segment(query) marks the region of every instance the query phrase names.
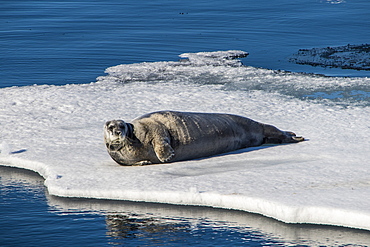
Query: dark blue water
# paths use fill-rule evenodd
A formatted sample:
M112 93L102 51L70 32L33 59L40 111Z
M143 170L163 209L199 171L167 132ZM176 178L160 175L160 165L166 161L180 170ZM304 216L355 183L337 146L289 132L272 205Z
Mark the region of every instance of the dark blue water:
M16 179L5 184L3 178L0 187L1 192L0 213L0 237L1 241L0 246L82 246L81 244L88 246L93 246L97 243L107 243L107 238L105 234L104 217L91 214L67 215L59 216L51 211L46 202L45 190L42 179L35 174L26 171L4 171L2 168L3 176L5 172L14 173L21 172L25 173L25 176L30 176L31 184L23 180Z
M169 219L157 217L150 213L139 215L132 212L127 213L97 210L73 210L74 206L86 207L90 204L99 205L103 209L105 204L110 204L117 210L123 206L130 208L134 203L125 203L114 201L108 201L56 198L48 195L43 184L43 179L33 172L12 168L1 167L2 178L0 188L2 199L0 203L0 232L1 246L98 246L113 245L136 246L181 246L185 245L194 246L235 246L247 243L251 246L261 246L273 244L282 244L255 230L245 229L237 227L228 227L222 222L213 222L204 217L193 219L182 217L175 219ZM73 209L61 209L59 204L68 205ZM182 210L194 210L193 206L188 209L182 207ZM210 209L195 209L205 211ZM219 210L221 214L226 210ZM143 204L137 203L139 207ZM192 221L197 221L195 225Z
M250 52L250 56L243 61L248 65L273 69L322 73L330 75L368 76L370 72L320 68L293 64L287 58L301 48L335 46L367 43L370 39L370 16L368 12L370 3L366 0L348 1L337 4L332 4L339 1L311 0L294 1L288 0L271 2L266 0L254 1L219 0L210 2L202 0L186 1L136 1L128 0L92 1L84 0L78 1L14 0L2 0L0 12L0 71L1 77L0 86L43 84L89 83L104 73L105 68L118 64L148 61L176 60L178 53L238 49Z
M65 198L60 198L49 195L43 185L43 179L35 173L21 169L0 167L1 180L0 189L2 199L0 203L0 246L366 246L370 244L370 232L336 227L301 225L289 225L261 216L239 211L216 209L201 207L192 207L145 203L124 202L120 201Z
M27 0L2 0L0 11L0 87L21 86L36 84L52 84L85 83L94 82L96 77L103 75L106 68L114 65L131 63L176 60L178 55L185 52L211 51L235 49L247 51L251 54L242 60L244 64L259 67L292 71L344 76L370 76L370 72L313 67L289 63L289 57L302 48L323 47L370 43L370 2L366 0L351 1L325 0L239 1L235 0L153 1L112 0L108 1L94 0L69 1ZM239 246L297 245L302 246L329 245L370 245L370 236L368 232L326 227L292 226L242 212L210 209L178 208L165 208L158 209L158 205L78 200L56 198L48 195L39 176L1 167L0 238L0 246L103 246L112 245L135 246ZM157 211L171 212L163 215Z

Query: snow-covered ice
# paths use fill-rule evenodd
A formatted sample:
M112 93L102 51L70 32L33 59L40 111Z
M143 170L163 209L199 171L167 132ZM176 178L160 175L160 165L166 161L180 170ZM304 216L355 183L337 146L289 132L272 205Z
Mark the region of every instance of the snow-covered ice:
M236 60L226 59L224 52L208 55L205 64L194 54L181 56L189 58L176 62L164 62L121 65L106 69L108 74L94 83L80 85L12 87L0 89L0 141L2 149L8 151L0 153L0 164L33 170L45 178L45 184L51 194L63 197L97 198L165 203L187 205L197 205L240 210L257 213L289 223L306 223L336 225L370 230L370 140L370 108L366 100L359 104L350 98L309 100L304 96L317 92L361 90L368 93L369 78L336 78L281 72L243 66ZM245 149L227 154L197 160L139 167L123 167L116 164L107 154L103 141L103 126L106 121L112 119L130 120L145 113L158 110L168 110L210 112L226 112L245 116L261 122L272 124L283 130L290 130L309 139L305 142L297 144L269 146ZM238 51L233 51L230 56L237 57Z

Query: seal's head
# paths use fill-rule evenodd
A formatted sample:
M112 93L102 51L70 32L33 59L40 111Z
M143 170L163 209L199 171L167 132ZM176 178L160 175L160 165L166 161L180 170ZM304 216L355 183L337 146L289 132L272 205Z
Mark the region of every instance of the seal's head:
M132 124L124 122L125 121L119 120L118 120L107 121L104 127L104 138L106 146L107 147L109 151L116 151L120 150L123 146L124 141L129 139L132 138L133 132L133 128Z

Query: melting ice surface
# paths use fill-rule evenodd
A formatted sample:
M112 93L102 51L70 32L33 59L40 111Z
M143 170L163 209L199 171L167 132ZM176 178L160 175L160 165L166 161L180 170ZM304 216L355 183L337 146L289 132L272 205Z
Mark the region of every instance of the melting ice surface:
M307 223L343 226L370 230L370 137L369 78L342 78L290 73L243 66L237 58L248 55L240 50L210 53L182 54L180 61L131 64L112 67L106 70L108 75L99 77L96 83L78 85L13 87L0 89L1 147L0 164L33 170L42 175L51 194L64 197L98 198L189 205L209 206L218 208L235 209L257 213L289 223ZM302 143L244 149L235 152L197 160L139 167L121 167L111 160L105 149L102 136L103 125L107 120L120 119L127 121L148 112L165 109L182 111L225 112L246 116L261 122L272 124L284 130L289 130L310 139ZM319 92L330 94L337 91L350 92L362 92L359 98L354 98L349 93L339 97L312 97Z

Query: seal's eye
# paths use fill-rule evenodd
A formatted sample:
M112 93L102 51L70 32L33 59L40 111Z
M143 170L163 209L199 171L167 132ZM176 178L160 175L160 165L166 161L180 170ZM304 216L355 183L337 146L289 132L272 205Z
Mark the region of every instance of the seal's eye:
M114 130L114 126L113 125L109 125L111 126L108 126L108 130L112 132Z

